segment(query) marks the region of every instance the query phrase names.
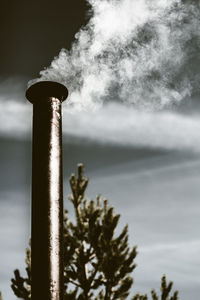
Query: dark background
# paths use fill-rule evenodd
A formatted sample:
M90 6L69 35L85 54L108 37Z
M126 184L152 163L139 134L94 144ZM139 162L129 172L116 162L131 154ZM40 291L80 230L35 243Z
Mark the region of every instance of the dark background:
M4 78L12 76L21 76L30 78L37 77L40 70L50 65L52 60L59 52L62 47L70 49L73 40L76 33L82 25L86 24L90 16L89 5L83 0L60 0L54 1L50 0L34 1L21 0L17 1L1 1L0 6L1 15L0 22L0 77Z

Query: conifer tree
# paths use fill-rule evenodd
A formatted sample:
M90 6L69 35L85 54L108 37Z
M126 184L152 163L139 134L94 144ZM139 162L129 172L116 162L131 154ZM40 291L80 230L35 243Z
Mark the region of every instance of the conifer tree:
M113 207L109 206L107 200L102 200L99 195L95 201L85 199L85 193L88 183L88 179L83 176L83 164L78 164L78 176L71 174L70 183L72 193L69 198L73 205L75 216L73 221L69 220L67 211L65 211L64 218L64 289L65 293L64 300L102 300L127 299L133 282L131 275L136 266L134 262L137 252L135 247L129 249L128 240L128 226L125 226L120 234L116 235L115 231L119 221L120 215L114 213ZM27 275L25 278L21 276L19 270L14 270L14 276L11 287L17 297L26 300L31 300L31 256L30 249L27 249L26 256L26 271ZM178 300L178 292L176 292L170 297L173 282L167 284L165 275L163 276L161 286L161 300ZM148 300L147 295L142 295L136 294L131 300ZM153 300L158 300L159 298L155 291L152 289L151 296Z

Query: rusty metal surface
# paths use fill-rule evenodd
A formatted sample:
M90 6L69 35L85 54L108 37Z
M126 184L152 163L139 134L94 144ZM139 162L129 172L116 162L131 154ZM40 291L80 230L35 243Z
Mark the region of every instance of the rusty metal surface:
M32 157L32 225L31 244L32 254L31 258L32 262L32 300L63 300L63 206L62 169L62 150L61 103L67 95L66 88L59 84L48 82L42 82L31 87L27 91L26 96L33 104L33 134Z

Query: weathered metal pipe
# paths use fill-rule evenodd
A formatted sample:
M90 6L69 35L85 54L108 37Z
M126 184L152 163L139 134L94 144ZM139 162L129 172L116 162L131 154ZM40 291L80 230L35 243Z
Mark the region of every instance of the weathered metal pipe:
M57 82L43 81L35 84L28 88L26 95L27 99L33 104L33 130L32 153L32 221L31 244L31 268L32 284L31 291L32 295L31 300L63 300L63 210L62 165L62 123L61 108L62 102L67 98L68 94L67 88Z

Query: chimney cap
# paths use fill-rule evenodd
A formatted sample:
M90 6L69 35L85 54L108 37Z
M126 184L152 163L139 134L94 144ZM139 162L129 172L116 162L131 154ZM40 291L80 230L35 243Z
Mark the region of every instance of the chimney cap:
M44 99L52 98L53 97L58 99L62 102L66 99L68 95L68 91L66 87L62 84L57 82L51 81L40 81L32 85L27 89L26 94L26 98L33 104Z

